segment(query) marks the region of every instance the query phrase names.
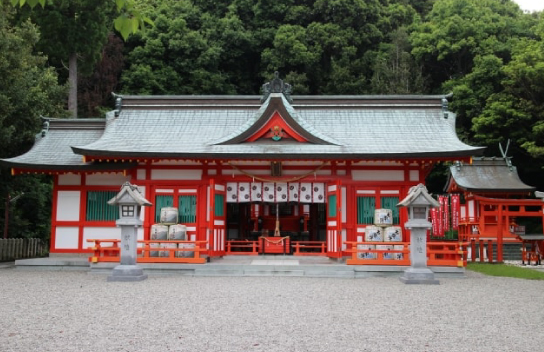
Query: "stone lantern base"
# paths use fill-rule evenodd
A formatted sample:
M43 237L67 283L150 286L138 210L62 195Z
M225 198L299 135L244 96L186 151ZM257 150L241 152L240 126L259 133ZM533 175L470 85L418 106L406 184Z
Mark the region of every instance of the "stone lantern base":
M406 284L422 284L435 285L439 284L439 280L435 279L433 271L428 268L414 268L412 267L405 270L403 275L398 279L402 282Z
M143 270L136 265L118 265L112 270L112 275L107 277L107 282L116 281L128 282L131 281L141 281L147 279L147 274L143 274Z

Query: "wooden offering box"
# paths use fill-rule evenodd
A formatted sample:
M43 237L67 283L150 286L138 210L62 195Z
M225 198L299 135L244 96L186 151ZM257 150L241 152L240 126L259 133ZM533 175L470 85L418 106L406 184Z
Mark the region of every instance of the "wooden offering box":
M290 254L290 237L278 237L280 236L272 237L266 237L262 236L264 237L260 237L261 245L261 249L262 253L267 254Z

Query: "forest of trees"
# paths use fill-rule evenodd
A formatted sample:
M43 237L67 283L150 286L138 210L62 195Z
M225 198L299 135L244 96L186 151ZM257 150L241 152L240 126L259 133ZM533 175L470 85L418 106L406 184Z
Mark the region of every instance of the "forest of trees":
M17 6L6 0L0 2L0 158L17 156L29 149L40 126L40 115L60 117L101 117L113 107L111 92L130 94L259 94L261 85L277 71L292 85L294 94L454 94L449 108L458 114L457 125L459 135L467 144L487 146L486 156L500 156L499 143L505 146L510 139L509 153L525 183L544 189L544 24L543 13L525 13L511 0L132 0L47 0L44 7ZM11 207L10 238L34 234L47 239L50 207L50 182L35 176L12 178L8 169L0 168L0 214L4 214L7 198L25 192ZM128 29L119 24L119 3L134 6L133 12L153 22L153 26L139 27L137 22ZM444 168L438 168L429 182L430 189L439 193L445 182Z

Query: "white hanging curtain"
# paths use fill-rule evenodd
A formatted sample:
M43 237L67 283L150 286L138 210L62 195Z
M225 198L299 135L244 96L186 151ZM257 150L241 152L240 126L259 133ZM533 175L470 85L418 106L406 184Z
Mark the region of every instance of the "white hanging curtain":
M260 182L229 182L227 185L227 202L231 203L248 202L269 202L273 203L286 202L315 203L325 203L325 183L293 183L277 182L279 183L267 182L262 183Z
M307 203L312 203L312 184L310 183L301 183L300 186L300 202Z
M260 202L263 200L262 189L262 183L258 182L254 182L252 183L251 184L251 201L254 202Z
M325 192L324 188L325 188L323 183L313 183L312 193L313 203L324 203L325 199Z
M275 202L275 184L273 183L263 183L263 201L266 202Z
M276 202L287 202L288 200L288 187L287 183L277 183L275 184L276 188Z
M242 182L238 184L238 198L239 202L250 202L250 183L248 182Z
M226 194L227 198L227 202L233 203L237 203L238 201L238 184L235 182L230 182L228 183L227 184L227 189Z
M290 202L298 202L299 200L299 183L289 183L288 198Z

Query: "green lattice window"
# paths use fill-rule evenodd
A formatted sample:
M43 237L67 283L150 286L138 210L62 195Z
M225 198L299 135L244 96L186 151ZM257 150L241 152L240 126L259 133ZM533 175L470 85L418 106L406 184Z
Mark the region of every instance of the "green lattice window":
M173 195L156 195L155 198L155 223L160 223L161 219L160 218L160 213L162 208L165 207L173 207L173 201L174 203Z
M221 194L216 194L215 197L215 216L224 216L224 200L225 196Z
M192 195L181 195L178 199L178 207L180 223L196 223L196 196Z
M396 224L395 225L400 223L399 212L397 205L399 202L399 198L397 197L381 197L381 208L384 209L390 209L392 210L393 220L393 224Z
M374 224L375 202L375 197L362 196L357 198L357 224Z
M117 195L118 191L87 191L86 217L86 221L113 221L119 219L119 207L107 204L108 201Z
M333 218L331 217L336 217L337 213L337 196L335 195L331 195L329 196L328 197L328 217Z

